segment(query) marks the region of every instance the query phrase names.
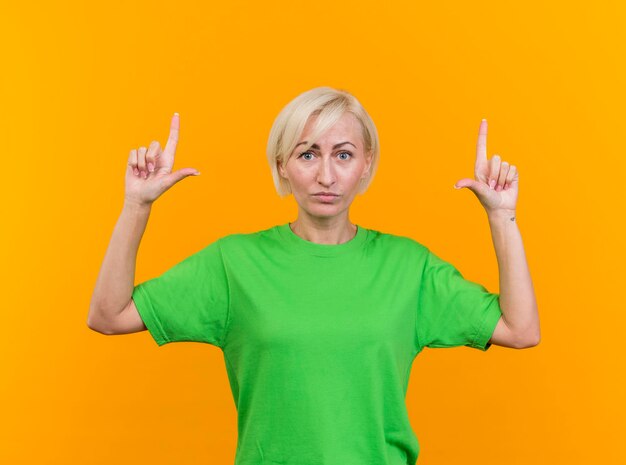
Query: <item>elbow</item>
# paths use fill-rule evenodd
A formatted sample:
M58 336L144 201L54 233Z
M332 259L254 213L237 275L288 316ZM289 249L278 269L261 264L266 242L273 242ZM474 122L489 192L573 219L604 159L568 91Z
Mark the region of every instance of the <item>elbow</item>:
M96 332L102 333L103 332L99 330L96 325L94 325L88 318L87 323L87 325L88 329L89 329Z
M87 326L90 330L97 331L96 326L92 315L93 313L93 311L90 307L87 317L86 322Z
M518 346L518 349L524 349L531 348L536 346L540 344L541 338L540 333L537 332L537 333L522 339Z
M95 311L90 308L87 318L87 326L90 330L106 335L112 334L102 325L101 320L95 317Z
M87 327L91 330L104 335L113 335L114 333L110 331L105 328L88 321L87 323Z
M90 304L86 321L87 327L91 330L98 332L100 332L97 325L96 310L96 309L93 303L93 299L92 297L92 301Z
M104 334L103 330L101 330L95 322L89 317L87 319L87 327L91 330L100 333Z

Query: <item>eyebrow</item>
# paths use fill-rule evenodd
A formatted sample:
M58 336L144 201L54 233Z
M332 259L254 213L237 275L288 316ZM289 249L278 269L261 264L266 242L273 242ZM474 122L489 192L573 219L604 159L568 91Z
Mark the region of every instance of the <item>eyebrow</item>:
M345 144L350 144L357 148L355 145L348 141L346 141L341 143L335 144L332 148L334 149L339 147ZM311 147L315 149L320 149L319 145L315 144L314 143ZM297 144L296 147L303 144L307 144L308 142L306 141L304 141Z

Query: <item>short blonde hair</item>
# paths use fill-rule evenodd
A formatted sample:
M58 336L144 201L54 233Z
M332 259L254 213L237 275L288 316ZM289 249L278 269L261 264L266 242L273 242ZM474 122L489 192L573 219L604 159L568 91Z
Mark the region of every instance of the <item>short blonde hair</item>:
M334 125L346 112L352 113L360 123L366 158L370 152L372 159L368 176L362 179L358 193L362 194L367 190L376 171L379 159L379 141L376 127L372 119L358 100L346 90L324 86L315 88L300 94L285 106L277 116L270 131L267 147L267 156L276 189L279 195L283 197L291 193L290 183L279 174L277 164L279 160L285 166L296 146L307 122L311 116L317 116L316 125L304 151L308 150L324 132Z

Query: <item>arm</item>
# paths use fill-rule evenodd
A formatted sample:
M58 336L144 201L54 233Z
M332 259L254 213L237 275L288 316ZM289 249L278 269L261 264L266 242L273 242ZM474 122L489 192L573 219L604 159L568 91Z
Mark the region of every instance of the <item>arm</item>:
M504 161L496 154L488 161L486 154L487 122L484 118L480 124L475 165L475 179L466 178L456 182L455 188L467 187L477 196L487 213L499 268L500 290L499 302L502 312L502 316L496 327L490 340L494 344L507 347L522 348L536 346L540 340L539 320L535 296L520 233L515 216L518 192L519 176L516 166Z
M169 137L165 148L162 152L158 141L153 141L148 149L141 147L130 151L125 176L125 199L121 215L116 225L99 274L91 301L87 321L88 328L105 334L121 334L147 330L132 300L136 258L140 242L146 227L153 202L176 183L188 176L201 174L192 168L185 168L172 172L179 133L179 115L175 113L171 121Z
M515 211L497 211L488 215L491 232L499 269L500 304L503 315L501 321L496 328L491 340L495 344L508 346L508 342L514 337L513 347L523 348L537 345L540 340L540 331L538 311L535 295L522 240L515 216Z
M120 217L116 225L102 264L91 300L87 323L90 329L106 334L114 334L120 332L134 332L147 329L136 310L132 308L132 302L131 298L134 286L134 279L136 258L140 242L147 224L151 209L151 204L141 204L125 201ZM116 328L116 322L123 313L124 328Z

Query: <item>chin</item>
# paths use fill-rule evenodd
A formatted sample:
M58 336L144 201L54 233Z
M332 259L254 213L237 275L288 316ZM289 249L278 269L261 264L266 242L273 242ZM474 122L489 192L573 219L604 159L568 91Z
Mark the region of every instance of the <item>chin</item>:
M340 205L336 204L328 204L318 203L313 205L309 204L304 209L309 215L319 217L329 217L336 216L342 209Z
M336 208L332 208L327 206L324 208L314 208L309 210L309 212L313 214L315 216L321 216L326 217L335 216L338 212L339 214L340 209Z

